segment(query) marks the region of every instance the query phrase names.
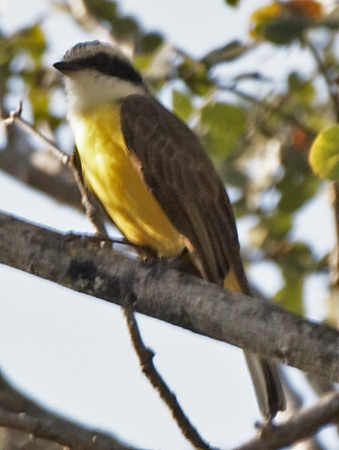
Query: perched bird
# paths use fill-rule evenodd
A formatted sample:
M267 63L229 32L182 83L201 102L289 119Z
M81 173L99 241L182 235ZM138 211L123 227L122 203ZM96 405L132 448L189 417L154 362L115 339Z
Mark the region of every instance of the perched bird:
M236 226L232 208L224 186L207 154L196 136L180 119L166 109L154 98L140 74L118 48L98 41L80 43L68 50L61 61L54 64L55 68L64 74L68 108L68 118L74 134L83 177L87 186L99 200L110 218L128 241L157 257L170 259L182 254L182 267L190 271L195 271L203 278L235 291L252 295L242 264ZM271 420L278 411L285 409L285 399L274 363L246 351L245 356L252 376L260 408L265 420Z

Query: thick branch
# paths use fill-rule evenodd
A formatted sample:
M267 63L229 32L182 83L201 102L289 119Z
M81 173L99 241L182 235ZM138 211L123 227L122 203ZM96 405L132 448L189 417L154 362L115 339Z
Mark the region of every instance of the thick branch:
M218 340L226 342L262 355L270 359L276 359L329 380L339 381L339 332L327 326L310 322L303 318L292 314L277 306L261 300L234 293L196 278L184 275L172 270L166 270L165 265L151 265L138 262L108 249L95 247L86 239L71 235L67 236L26 223L0 213L0 262L50 280L77 291L91 295L119 305L127 295L134 300L135 311L145 314Z

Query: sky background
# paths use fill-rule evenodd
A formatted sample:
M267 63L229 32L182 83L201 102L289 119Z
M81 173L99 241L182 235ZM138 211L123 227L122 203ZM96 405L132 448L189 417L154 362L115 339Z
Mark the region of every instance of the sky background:
M114 432L131 444L150 449L189 449L190 445L184 440L167 410L142 374L131 346L120 308L92 298L81 295L18 271L0 265L1 298L0 303L0 365L6 375L27 393L51 408L90 426ZM255 433L253 425L260 418L250 379L240 350L145 317L137 316L145 342L156 352L155 363L177 396L187 414L205 439L215 446L229 448L251 438ZM172 43L195 56L201 56L212 48L237 38L246 40L248 35L248 19L252 10L268 2L253 0L243 1L240 10L227 8L222 0L197 1L193 0L122 0L120 9L137 17L149 31L158 30L164 32ZM92 228L84 215L64 206L0 173L0 209L14 214L27 220L62 231L91 232ZM51 64L62 57L65 51L79 41L93 39L61 13L51 13L51 3L47 0L11 0L1 3L0 27L8 33L47 15L44 25L50 48L45 64ZM325 188L317 201L304 210L302 217L297 217L298 227L295 239L314 240L320 228L323 232L321 241L316 240L316 250L321 254L332 248L334 240L331 212ZM282 79L284 75L297 62L302 71L312 70L306 55L295 48L273 52L268 46L254 57L246 60L246 71L256 70L258 66L276 80ZM317 277L309 282L307 292L309 317L321 319L323 312L315 300L325 296L324 279ZM250 275L271 295L279 286L280 278L273 269L262 263ZM314 399L313 394L303 387L303 376L295 369L289 369L295 383L300 386L309 403ZM248 224L240 223L240 241L246 245ZM8 101L14 109L22 95L20 91ZM328 448L337 449L337 443L331 448L332 431L323 433L330 442ZM55 107L65 109L64 99L60 99Z

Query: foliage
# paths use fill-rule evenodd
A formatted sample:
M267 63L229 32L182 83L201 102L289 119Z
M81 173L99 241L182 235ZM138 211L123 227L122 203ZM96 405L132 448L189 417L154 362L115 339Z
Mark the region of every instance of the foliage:
M335 125L324 130L318 135L311 148L309 158L311 166L315 173L321 177L327 178L335 181L339 181L339 125Z
M172 88L172 105L175 113L191 124L199 135L226 182L238 194L234 205L236 216L252 218L251 245L245 256L249 265L265 259L279 268L283 282L275 297L283 305L299 313L303 312L303 295L305 282L310 275L324 270L323 260L326 255L317 255L311 243L297 242L293 239L295 217L317 194L324 184L315 174L338 181L338 156L337 143L339 136L337 125L322 132L315 142L309 157L310 145L317 134L338 120L331 114L329 91L318 82L325 77L319 59L336 80L339 64L335 49L336 41L334 37L338 24L335 13L326 16L320 2L311 0L273 1L268 5L253 12L249 26L249 40L246 44L238 41L223 42L198 60L167 44L164 36L157 32L146 32L136 18L121 14L118 1L98 0L86 0L88 11L97 23L105 27L119 42L133 44L137 66L143 70L154 90L160 93L165 89ZM43 118L55 132L65 120L51 112L51 95L62 87L53 69L43 62L48 49L45 33L40 23L36 23L12 35L0 34L0 91L2 107L6 107L8 97L14 93L13 80L23 82L36 124ZM258 51L263 44L274 52L278 49L295 48L308 53L314 68L307 74L298 64L272 87L264 73L246 74L240 73L230 80L224 69ZM239 7L239 1L225 0L225 7ZM251 92L262 92L262 96L255 96ZM64 8L71 15L71 9Z

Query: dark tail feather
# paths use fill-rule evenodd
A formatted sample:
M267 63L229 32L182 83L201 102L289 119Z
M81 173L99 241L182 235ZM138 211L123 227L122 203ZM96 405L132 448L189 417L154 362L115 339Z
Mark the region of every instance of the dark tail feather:
M274 418L278 411L282 411L286 409L286 405L285 398L277 370L277 369L274 363L252 353L245 352L245 356L252 378L261 412L264 418L270 421Z

